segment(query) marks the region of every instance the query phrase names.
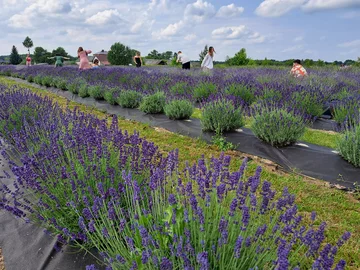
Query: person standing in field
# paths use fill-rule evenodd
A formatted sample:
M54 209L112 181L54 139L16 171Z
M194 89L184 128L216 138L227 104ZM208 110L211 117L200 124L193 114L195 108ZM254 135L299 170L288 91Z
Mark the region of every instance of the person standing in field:
M297 78L302 78L308 76L306 69L301 65L301 61L298 59L293 62L293 66L290 72L291 75Z
M26 56L26 66L31 66L31 58L29 54Z
M133 58L134 63L135 63L137 68L141 67L142 65L142 60L141 55L139 51L137 51L135 56Z
M90 69L91 67L88 58L88 54L89 54L93 51L89 50L85 50L81 47L79 47L78 50L78 58L80 59L79 68L80 69Z
M186 55L181 52L183 51L179 51L178 53L177 62L181 62L182 64L182 69L185 69L190 70L190 60Z
M201 64L201 68L202 68L204 72L208 72L212 70L213 68L213 61L214 53L216 53L213 47L209 47L209 51L208 52L204 58Z
M57 60L55 62L55 67L62 67L63 65L63 63L64 59L68 60L71 58L64 57L58 54L55 55L57 56L52 57L48 57L48 59L53 59Z

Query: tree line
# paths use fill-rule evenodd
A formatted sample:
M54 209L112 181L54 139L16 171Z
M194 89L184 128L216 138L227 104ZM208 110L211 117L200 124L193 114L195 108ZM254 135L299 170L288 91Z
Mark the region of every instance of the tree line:
M215 62L215 64L222 64L228 66L291 66L294 60L292 59L281 61L270 59L257 60L249 58L245 48L242 48L232 57L227 56L225 62ZM108 53L108 61L113 65L128 65L133 62L133 58L137 51L119 42L115 42L111 47ZM77 58L69 55L64 48L59 47L51 52L41 47L35 47L32 57L33 62L38 63L45 63L52 64L53 60L47 58L58 55L70 58L74 62ZM302 61L304 65L308 67L317 66L321 67L324 66L333 65L360 66L360 57L355 61L350 59L343 62L341 61L327 62L320 59L316 61L311 59L305 59ZM170 59L172 65L178 65L177 61L177 53L170 51L160 52L154 49L147 56L143 57L144 63L146 63L146 59L153 59L169 61ZM25 56L24 58L20 56L15 46L13 46L9 59L9 63L16 65L25 61ZM30 37L26 37L22 45L27 49L30 55L30 50L33 46L33 42ZM203 62L202 61L208 52L208 46L206 45L199 55L199 62Z

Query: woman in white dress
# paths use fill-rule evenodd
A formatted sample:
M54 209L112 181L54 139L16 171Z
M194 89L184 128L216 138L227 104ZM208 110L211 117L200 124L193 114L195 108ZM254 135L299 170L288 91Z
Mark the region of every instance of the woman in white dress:
M201 67L204 72L208 72L212 70L213 68L213 59L215 51L213 47L209 47L209 51L208 52L204 58L201 64Z

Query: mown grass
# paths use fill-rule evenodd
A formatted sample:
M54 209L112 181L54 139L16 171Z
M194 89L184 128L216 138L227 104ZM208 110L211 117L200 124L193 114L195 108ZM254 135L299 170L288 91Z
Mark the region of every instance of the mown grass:
M350 231L352 236L349 242L341 248L337 256L337 260L341 258L346 260L348 265L347 269L360 269L360 203L355 196L335 189L330 189L325 182L318 180L314 180L292 173L285 173L277 168L277 166L255 157L248 163L248 174L254 173L258 165L263 167L262 180L267 180L271 182L274 189L279 193L287 186L290 192L296 195L296 201L300 211L305 217L304 222L309 223L311 212L316 210L319 222L324 221L329 225L326 234L328 242L335 244L338 238L346 231ZM219 156L221 152L214 146L209 145L200 139L194 139L167 131L162 129L153 128L148 125L136 122L119 119L119 124L122 129L131 132L138 131L140 135L155 143L164 152L175 149L179 149L179 159L183 165L185 161L194 162L203 155L207 158L214 156ZM78 107L81 111L95 115L102 119L108 118L110 122L111 117L103 112L93 108L70 101L51 93L24 83L19 83L12 80L0 76L0 83L11 86L16 85L29 89L37 94L51 98L65 108L67 107L72 108ZM243 159L247 155L234 151L230 151L225 154L232 156L231 169L233 170L239 167ZM311 136L310 132L305 136Z
M335 132L331 132L306 128L305 134L300 138L301 141L313 144L331 148L335 149L336 147L336 142L337 140L340 136L340 134ZM193 115L190 117L194 118L201 119L201 110L197 108L194 111ZM247 128L251 128L251 123L252 119L250 117L246 117L245 120L245 127Z

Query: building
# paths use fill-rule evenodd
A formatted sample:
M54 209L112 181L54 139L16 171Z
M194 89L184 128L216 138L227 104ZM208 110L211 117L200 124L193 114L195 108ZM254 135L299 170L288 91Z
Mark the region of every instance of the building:
M102 51L92 54L99 59L101 65L110 65L110 64L107 58L108 52L103 50L100 50Z
M161 65L168 65L168 62L172 62L170 61L155 59L143 59L145 60L145 64L148 66Z

